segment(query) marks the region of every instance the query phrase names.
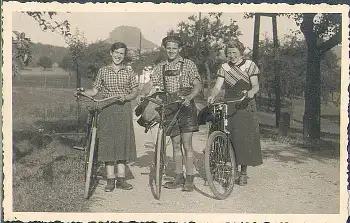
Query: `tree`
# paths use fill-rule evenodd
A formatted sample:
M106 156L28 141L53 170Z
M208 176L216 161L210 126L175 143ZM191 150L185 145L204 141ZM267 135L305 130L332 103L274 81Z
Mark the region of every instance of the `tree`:
M70 55L73 61L74 66L75 66L77 78L77 88L80 88L81 86L81 77L79 71L79 64L84 55L84 51L87 45L86 40L83 33L77 29L76 30L74 34L69 36L66 41L69 46Z
M32 58L31 56L31 52L30 48L31 42L30 38L26 37L24 32L21 33L17 31L13 31L14 36L12 36L12 62L13 60L12 67L12 75L15 76L19 75L19 71L23 66L27 66L29 62Z
M209 16L201 18L193 15L189 17L189 21L183 21L178 24L177 30L172 30L168 33L171 34L177 32L185 43L183 50L183 56L191 59L197 64L200 74L207 74L204 76L210 83L211 73L215 72L218 67L217 64L222 62L223 58L219 52L222 52L225 43L234 38L237 38L241 33L238 26L232 19L228 25L224 24L221 20L222 13L209 13Z
M319 142L321 130L320 128L321 106L321 60L326 52L335 46L341 43L341 14L335 13L324 13L320 14L314 13L302 13L298 14L288 15L294 19L300 27L300 29L304 36L307 47L307 64L306 77L305 100L305 109L303 123L304 141L308 144Z
M69 55L65 55L67 56L64 56L59 64L59 67L63 69L64 70L72 70L74 69L74 65L73 65L71 57Z
M98 71L101 67L109 64L112 62L110 54L110 50L111 44L108 43L103 41L98 41L87 45L84 51L84 54L80 62L81 66L81 73L85 75L86 77L90 77L95 78L96 75Z
M31 42L30 38L26 37L24 32L20 33L16 31L12 32L17 36L12 38L12 52L13 50L12 58L12 68L13 70L12 75L15 76L19 74L19 70L22 65L27 66L30 60L32 59L31 56L30 44ZM58 32L66 38L70 36L70 26L69 21L65 20L61 22L57 22L53 17L58 13L54 12L35 12L27 11L22 13L26 14L36 20L43 31L49 30L53 32Z
M305 102L305 108L303 120L303 132L304 144L309 145L314 144L318 145L321 131L320 127L321 107L321 62L325 53L337 45L341 43L341 14L337 13L282 13L278 15L286 16L294 19L304 37L307 48L307 52L306 81L304 94ZM251 13L244 16L247 18L251 17L255 14Z
M40 58L38 64L40 66L44 68L44 70L48 68L52 68L53 63L50 58L49 58L45 56L41 57Z
M291 99L296 96L302 96L305 89L306 79L306 73L307 47L304 40L298 39L296 35L286 35L280 42L279 52L281 68L281 80L280 85L282 92L282 96ZM323 100L327 100L332 92L340 91L340 68L337 56L331 51L330 51L325 54L321 64L321 97ZM272 74L273 72L273 62L274 58L273 51L273 41L266 37L259 44L259 54L261 58L259 61L259 65L262 72L259 78L259 82L261 83L261 91L268 92L268 90L273 88L276 83Z

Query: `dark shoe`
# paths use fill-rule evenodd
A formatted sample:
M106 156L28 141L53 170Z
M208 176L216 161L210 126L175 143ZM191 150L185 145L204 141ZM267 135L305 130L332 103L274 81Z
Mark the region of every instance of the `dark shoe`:
M241 186L243 186L247 185L247 175L245 174L241 174L239 177L239 183L237 183Z
M182 191L191 192L194 190L194 186L193 182L194 176L192 175L187 175L186 178L185 183L183 187Z
M183 174L176 174L175 179L174 181L170 181L165 183L164 186L164 188L170 189L174 189L182 187L185 182L185 180Z
M117 178L117 182L115 184L116 188L119 188L125 190L129 190L133 189L133 186L130 184L126 182L125 178Z
M107 178L107 184L104 190L106 192L112 192L114 190L115 186L115 178Z

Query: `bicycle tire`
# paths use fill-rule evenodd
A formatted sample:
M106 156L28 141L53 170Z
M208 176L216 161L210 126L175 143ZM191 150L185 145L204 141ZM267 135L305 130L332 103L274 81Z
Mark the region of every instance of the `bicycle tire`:
M161 195L162 179L164 167L164 148L165 142L164 144L165 138L165 133L163 128L160 128L158 131L156 144L155 147L155 166L154 164L155 172L155 198L159 200Z
M93 188L96 184L97 176L97 157L96 142L97 128L93 126L91 133L89 146L87 146L86 156L85 165L85 181L84 196L87 200L90 196Z
M235 173L236 163L235 154L231 144L226 134L221 131L215 131L210 134L207 142L205 150L205 170L208 183L210 189L216 198L220 200L226 199L232 192L234 187L235 179ZM225 158L228 154L229 159Z

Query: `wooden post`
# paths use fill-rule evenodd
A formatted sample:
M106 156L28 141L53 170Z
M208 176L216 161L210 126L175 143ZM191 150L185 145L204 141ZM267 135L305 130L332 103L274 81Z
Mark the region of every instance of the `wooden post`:
M281 98L280 79L279 59L279 53L278 46L279 48L277 33L277 22L276 15L275 15L273 16L272 16L273 36L274 56L274 63L275 83L275 107L276 123L276 127L280 126L279 125L281 112L281 101L280 96Z
M259 48L259 41L260 23L260 14L258 13L255 14L254 29L253 46L253 52L252 59L257 65L259 60L258 56Z

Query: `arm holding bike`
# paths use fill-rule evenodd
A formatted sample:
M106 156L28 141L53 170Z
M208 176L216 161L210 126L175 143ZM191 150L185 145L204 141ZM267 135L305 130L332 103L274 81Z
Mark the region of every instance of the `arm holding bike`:
M224 78L220 76L219 76L216 81L215 85L212 90L210 95L207 100L209 104L210 104L214 103L215 99L215 98L218 94L224 82Z

